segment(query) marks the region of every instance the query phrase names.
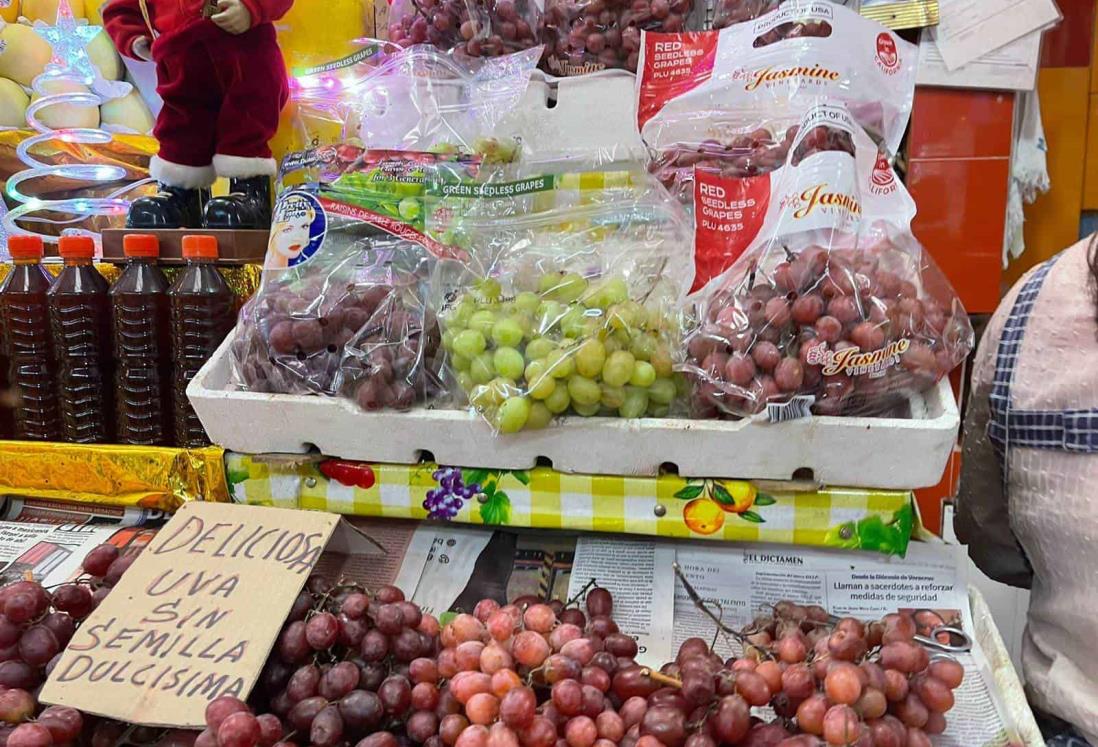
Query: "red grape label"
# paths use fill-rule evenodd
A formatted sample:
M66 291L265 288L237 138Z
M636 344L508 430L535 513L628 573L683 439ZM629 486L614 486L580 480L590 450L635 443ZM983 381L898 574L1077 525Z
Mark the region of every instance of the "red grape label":
M812 347L805 356L807 365L821 366L821 375L832 376L842 373L849 376L867 375L872 378L880 376L889 368L899 363L901 357L910 347L910 339L901 338L877 350L864 352L856 346L844 348L840 350L831 350L826 343Z
M695 279L691 292L697 291L711 279L732 265L746 250L755 239L763 225L770 199L770 175L739 179L727 178L696 168L694 177L695 229Z
M713 71L719 36L716 32L698 32L675 34L661 34L645 32L642 38L642 74L638 106L638 123L641 127L671 100L697 87L709 79Z
M794 121L825 97L846 106L859 126L884 143L889 153L897 150L907 126L913 99L917 56L915 46L884 31L879 24L839 5L818 0L788 0L777 10L752 23L737 23L713 32L644 35L637 96L638 120L645 143L661 152L680 142L702 142L712 121L743 120L747 132L769 123Z

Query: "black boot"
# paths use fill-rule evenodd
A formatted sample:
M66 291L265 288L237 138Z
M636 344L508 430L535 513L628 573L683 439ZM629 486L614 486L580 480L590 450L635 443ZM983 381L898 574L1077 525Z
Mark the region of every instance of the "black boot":
M126 228L139 229L201 228L203 205L209 198L209 190L180 188L159 183L157 194L140 198L134 201L129 208L126 224Z
M206 204L204 218L205 227L212 229L269 229L271 221L271 179L267 175L244 178L231 178L230 183L230 194L223 197L214 197Z

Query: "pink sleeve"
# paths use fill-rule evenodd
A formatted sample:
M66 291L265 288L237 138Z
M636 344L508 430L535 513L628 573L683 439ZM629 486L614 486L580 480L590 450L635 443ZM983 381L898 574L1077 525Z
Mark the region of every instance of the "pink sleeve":
M293 0L241 0L251 13L253 27L260 24L277 21L285 15L293 5Z

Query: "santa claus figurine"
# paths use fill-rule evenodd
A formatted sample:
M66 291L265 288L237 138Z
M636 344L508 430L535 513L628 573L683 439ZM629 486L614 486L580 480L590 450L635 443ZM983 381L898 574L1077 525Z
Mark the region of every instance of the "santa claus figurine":
M153 132L159 142L159 154L151 160L150 173L160 185L158 194L136 200L130 208L126 226L145 229L190 227L227 228L268 228L270 223L271 179L277 169L268 144L278 128L279 115L288 97L287 76L273 24L289 10L294 0L111 0L103 11L104 25L121 53L134 58L156 61L159 92L164 102ZM230 195L209 199L209 188L218 176L230 179Z

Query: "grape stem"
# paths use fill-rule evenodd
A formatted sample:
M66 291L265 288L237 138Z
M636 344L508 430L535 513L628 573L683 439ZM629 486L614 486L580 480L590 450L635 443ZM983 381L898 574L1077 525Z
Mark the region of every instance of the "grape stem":
M566 608L576 605L580 599L585 597L588 591L593 587L598 587L597 581L595 578L591 578L565 605Z
M641 669L640 674L653 680L663 685L676 688L682 688L682 680L667 675L647 667Z
M676 560L672 565L674 571L694 605L710 618L721 632L733 638L745 647L749 645L745 636L739 632L727 626L709 607L690 583Z

